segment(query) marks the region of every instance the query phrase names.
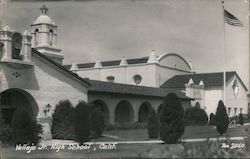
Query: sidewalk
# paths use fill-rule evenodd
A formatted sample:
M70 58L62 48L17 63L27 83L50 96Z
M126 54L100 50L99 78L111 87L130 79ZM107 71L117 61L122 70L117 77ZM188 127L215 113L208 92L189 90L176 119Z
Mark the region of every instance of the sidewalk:
M98 142L87 142L84 144L91 144L93 145L98 144L96 145L103 144L160 144L165 143L161 140L155 139L157 140L136 141L116 141ZM247 138L248 137L227 137L229 138L224 137L220 137L218 138L205 138L187 139L181 139L182 142L198 142L211 141L215 141L220 140L218 141L229 140L243 140ZM51 140L42 140L40 143L40 145L44 144L50 146L55 144L56 145L65 145L76 144L78 143L72 140L61 140L53 139Z

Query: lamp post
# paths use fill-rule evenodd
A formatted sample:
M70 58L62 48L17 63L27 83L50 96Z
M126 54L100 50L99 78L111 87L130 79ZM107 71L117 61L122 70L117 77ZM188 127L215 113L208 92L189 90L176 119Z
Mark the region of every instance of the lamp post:
M48 103L45 107L44 112L45 116L47 116L47 112L48 114L51 108L51 105L49 104Z

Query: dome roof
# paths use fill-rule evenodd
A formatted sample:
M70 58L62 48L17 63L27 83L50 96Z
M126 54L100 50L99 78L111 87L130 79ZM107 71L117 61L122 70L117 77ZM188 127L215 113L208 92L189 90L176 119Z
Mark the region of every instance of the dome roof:
M47 17L47 13L48 9L44 4L40 9L42 14L33 22L33 25L40 24L46 24L55 25L55 22L53 21L52 20L48 15Z
M52 20L50 17L44 14L42 14L34 21L33 25L40 24L46 24L55 25L55 22L53 21Z

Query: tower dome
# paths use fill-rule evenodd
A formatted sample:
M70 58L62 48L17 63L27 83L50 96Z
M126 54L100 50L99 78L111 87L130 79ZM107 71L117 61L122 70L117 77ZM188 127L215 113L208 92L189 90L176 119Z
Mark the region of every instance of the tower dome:
M44 4L40 9L42 13L33 23L33 25L42 24L46 24L55 25L55 23L47 14L48 9Z
M31 31L32 37L32 47L36 49L43 54L47 56L53 60L61 64L62 64L63 56L62 52L61 54L61 49L58 49L56 45L57 41L57 27L55 23L47 14L48 8L44 5L40 8L41 12L41 15L35 20L31 26L32 27Z
M33 23L34 25L39 24L46 24L55 25L55 22L53 21L52 20L49 16L45 15L43 15L43 14L39 16Z

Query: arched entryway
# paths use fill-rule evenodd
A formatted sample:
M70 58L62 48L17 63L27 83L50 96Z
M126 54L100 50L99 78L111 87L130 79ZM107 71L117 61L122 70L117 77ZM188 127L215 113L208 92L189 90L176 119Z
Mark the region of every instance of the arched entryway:
M101 100L96 100L92 102L91 101L91 106L92 106L97 109L100 109L103 114L104 118L104 120L106 124L109 123L109 110L105 102Z
M0 115L2 122L4 122L6 124L11 124L12 115L17 108L24 108L29 113L33 120L34 119L35 119L38 114L39 108L38 110L38 106L34 98L27 92L23 90L15 88L11 89L9 89L4 91L0 93L0 99L1 117Z
M142 104L139 109L138 115L139 117L138 122L143 123L144 123L148 122L148 118L150 110L151 108L152 110L152 106L149 104L151 103L146 102L142 103Z
M124 100L124 101L119 102L117 106L116 105L115 114L115 122L122 123L126 123L133 122L134 120L134 113L132 105L127 101Z

